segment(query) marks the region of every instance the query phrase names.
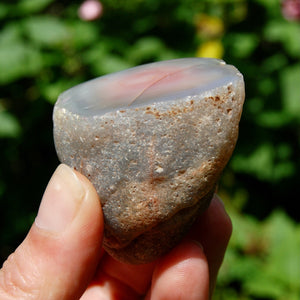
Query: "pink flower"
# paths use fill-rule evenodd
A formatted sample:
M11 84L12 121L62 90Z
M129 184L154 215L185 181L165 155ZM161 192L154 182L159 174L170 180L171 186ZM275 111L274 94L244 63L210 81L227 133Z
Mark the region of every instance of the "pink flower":
M282 13L285 19L292 21L300 21L300 0L284 0L282 3Z
M101 3L97 0L85 0L81 5L79 8L78 13L79 17L83 20L87 21L91 21L97 19L101 16L103 11L103 7Z

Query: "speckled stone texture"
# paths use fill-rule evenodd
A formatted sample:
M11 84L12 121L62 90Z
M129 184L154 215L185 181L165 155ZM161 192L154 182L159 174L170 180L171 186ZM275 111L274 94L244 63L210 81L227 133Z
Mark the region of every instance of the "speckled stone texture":
M104 247L114 258L127 263L138 264L150 262L164 254L177 244L200 214L207 208L213 195L218 180L234 149L238 135L238 127L244 99L244 89L243 76L231 65L234 75L207 90L196 92L192 89L185 95L176 95L166 101L158 99L132 106L131 103L96 114L81 113L78 109L74 111L59 99L54 110L54 135L57 153L61 161L79 171L89 178L98 192L103 210L105 223ZM188 76L181 80L189 80ZM68 99L72 98L73 90ZM225 63L220 63L221 69ZM155 67L151 72L155 72Z

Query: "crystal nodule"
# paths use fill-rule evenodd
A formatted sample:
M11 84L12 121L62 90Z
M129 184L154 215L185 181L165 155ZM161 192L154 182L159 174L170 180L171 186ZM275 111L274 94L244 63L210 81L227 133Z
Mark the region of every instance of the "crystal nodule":
M54 109L54 136L56 148L60 161L74 168L86 176L94 184L100 199L105 220L104 247L107 252L120 261L135 264L146 263L154 260L168 251L177 244L200 214L208 207L221 173L232 154L238 137L238 128L244 100L244 83L242 74L234 67L221 60L204 58L185 58L148 64L100 77L71 88L60 95Z

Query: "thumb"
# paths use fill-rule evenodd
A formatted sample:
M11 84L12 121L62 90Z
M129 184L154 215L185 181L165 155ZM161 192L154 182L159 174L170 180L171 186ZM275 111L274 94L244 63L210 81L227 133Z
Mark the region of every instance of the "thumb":
M99 199L93 186L84 176L64 165L60 165L53 175L47 187L42 200L37 217L26 238L14 253L10 255L0 271L0 299L73 299L78 299L81 295L95 272L100 255L103 230L103 218Z

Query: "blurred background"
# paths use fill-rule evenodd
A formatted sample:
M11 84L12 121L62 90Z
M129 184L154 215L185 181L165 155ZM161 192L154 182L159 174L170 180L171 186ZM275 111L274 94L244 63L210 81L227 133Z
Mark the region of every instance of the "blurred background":
M53 105L62 91L83 81L140 64L161 60L185 57L212 57L224 59L227 63L235 65L244 75L246 87L246 99L240 127L240 136L233 157L225 170L219 185L219 193L223 199L233 221L234 231L219 277L214 299L300 299L300 222L298 186L300 179L300 0L215 0L211 1L191 0L89 0L85 1L43 0L2 0L0 4L0 239L0 257L2 263L24 238L34 219L44 190L51 175L58 164L52 134L52 115Z

